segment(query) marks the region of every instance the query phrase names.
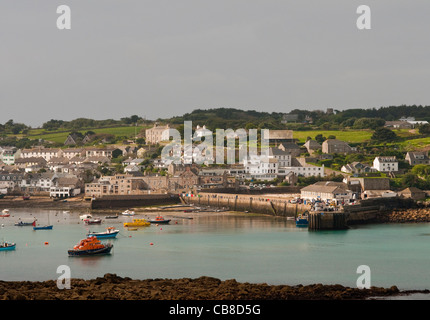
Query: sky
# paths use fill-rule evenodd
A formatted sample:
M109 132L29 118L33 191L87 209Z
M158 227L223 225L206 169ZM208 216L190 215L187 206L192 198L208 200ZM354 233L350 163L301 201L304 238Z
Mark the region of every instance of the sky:
M0 0L0 124L10 119L36 127L51 119L70 120L82 117L96 119L118 119L136 114L151 120L179 115L195 110L221 107L287 113L293 109L322 110L327 109L369 108L405 104L430 105L430 44L428 36L430 29L430 2L426 0L395 1L389 0L299 0L75 0ZM357 29L357 7L364 4L371 8L371 30ZM71 30L57 29L58 5L68 5L71 10Z

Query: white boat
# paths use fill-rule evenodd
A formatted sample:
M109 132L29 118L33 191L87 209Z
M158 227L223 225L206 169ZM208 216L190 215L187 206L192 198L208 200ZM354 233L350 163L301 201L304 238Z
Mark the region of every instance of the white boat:
M81 215L80 218L81 220L92 219L92 216L89 214L83 214L85 215Z
M7 209L3 209L2 212L4 214L9 214L9 210Z
M134 216L135 214L135 212L134 211L126 210L123 212L122 211L122 215L129 216Z

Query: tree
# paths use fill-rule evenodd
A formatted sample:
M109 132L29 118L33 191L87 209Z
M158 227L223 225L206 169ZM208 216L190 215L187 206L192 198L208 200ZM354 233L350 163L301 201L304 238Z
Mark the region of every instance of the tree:
M419 165L415 165L412 169L411 172L416 175L422 177L428 177L430 174L430 165L421 164L417 164Z
M318 134L315 136L315 140L319 143L321 144L322 143L326 140L326 137L322 137L324 136L322 134Z
M379 142L388 142L396 140L398 136L397 136L395 132L387 128L382 127L375 130L371 138L371 140Z
M430 134L430 124L423 124L425 125L420 125L418 129L420 134L427 135L425 134Z

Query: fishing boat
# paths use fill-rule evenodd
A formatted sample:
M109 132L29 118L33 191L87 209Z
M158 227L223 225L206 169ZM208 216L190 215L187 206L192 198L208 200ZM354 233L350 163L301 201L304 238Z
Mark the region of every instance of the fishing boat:
M171 219L165 219L161 216L157 216L154 220L148 220L149 223L166 224L170 223Z
M9 210L7 209L3 209L1 214L0 217L9 217L10 215Z
M19 221L13 225L17 226L32 226L34 222L24 222L20 220L21 221Z
M98 238L98 239L102 239L115 238L119 232L119 230L117 230L113 227L108 227L105 232L92 232L88 233L87 237L94 236Z
M296 220L296 227L308 227L309 222L308 221L308 217L306 216L299 215L297 219Z
M0 242L0 251L8 251L15 250L16 246L16 243L8 242L2 241L4 242Z
M105 216L105 219L117 219L118 217L118 215L114 215L116 216Z
M109 243L103 244L98 240L96 236L91 236L82 240L76 245L72 249L68 250L69 256L83 256L102 255L110 253L113 245Z
M97 218L95 219L86 219L84 220L85 224L90 224L88 225L97 224L101 224L102 220Z
M51 230L53 229L53 225L48 225L50 224L43 226L36 226L36 220L32 223L33 227L33 230Z
M127 216L134 216L135 214L135 212L134 211L126 210L123 212L122 211L122 215Z
M139 227L150 226L150 223L144 219L133 219L133 221L131 222L126 222L124 223L124 227Z

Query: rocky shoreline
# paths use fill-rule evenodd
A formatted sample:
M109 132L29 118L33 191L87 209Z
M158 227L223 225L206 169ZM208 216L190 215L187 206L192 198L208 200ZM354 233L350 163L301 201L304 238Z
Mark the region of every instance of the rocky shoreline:
M411 223L430 222L430 208L413 208L409 209L394 209L393 211L380 213L377 214L375 222L382 223Z
M23 281L0 281L0 300L365 300L374 297L391 297L411 293L413 291L401 292L397 287L385 288L373 287L369 289L362 289L346 287L339 285L327 285L317 284L304 286L300 285L293 286L244 283L240 283L234 280L228 280L222 281L218 279L209 277L174 279L158 279L136 280L120 277L115 274L105 274L104 277L99 277L91 280L71 279L71 289L58 289L56 281L52 280L39 282ZM429 290L413 292L429 293Z

